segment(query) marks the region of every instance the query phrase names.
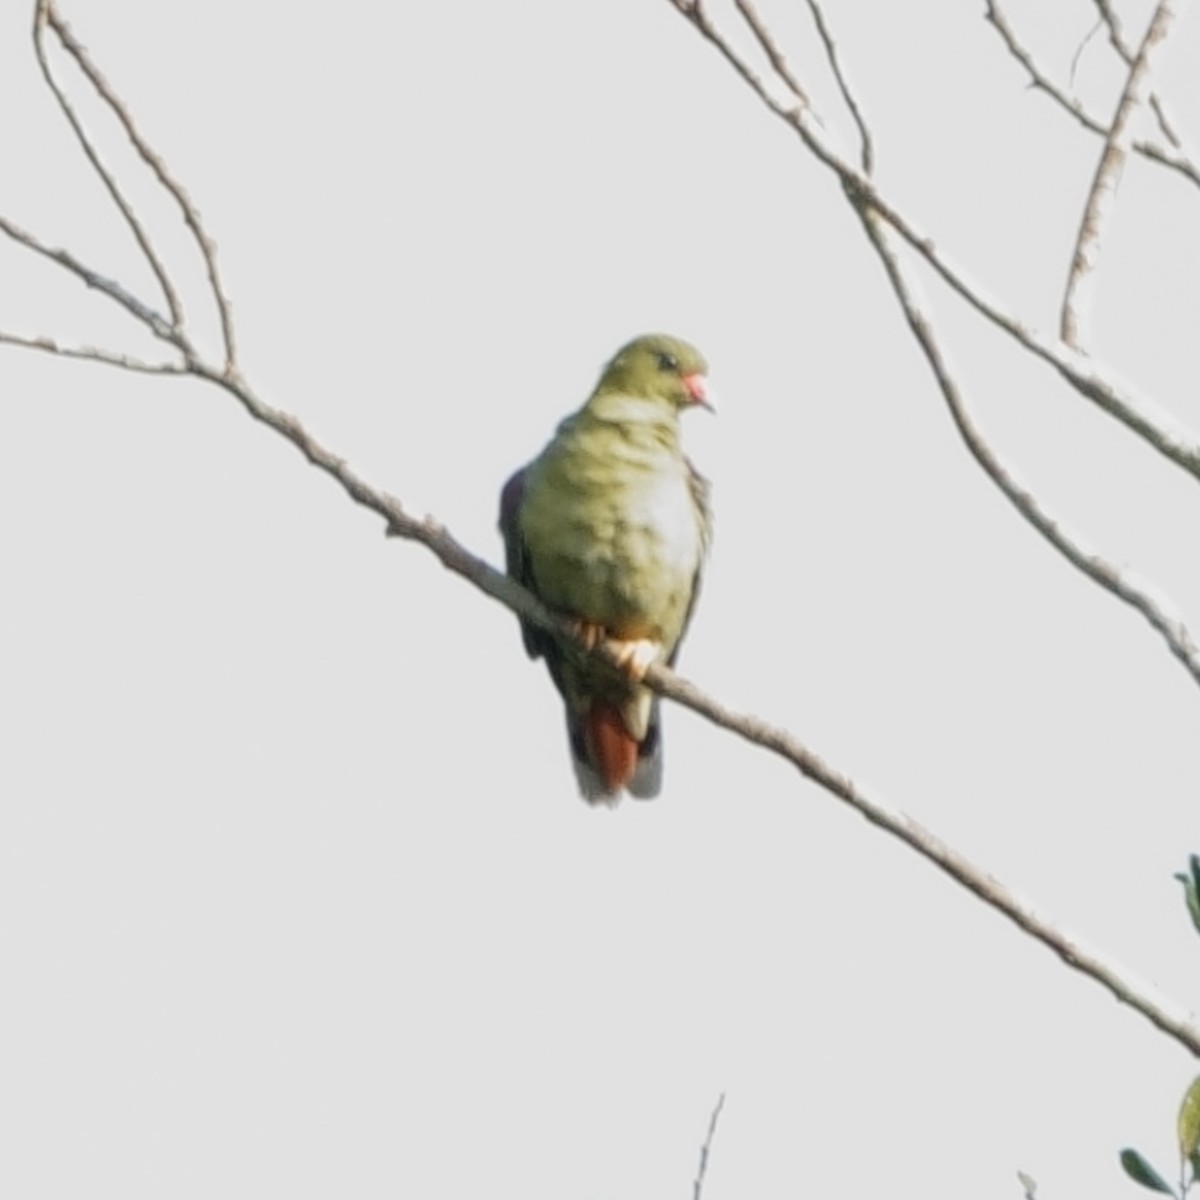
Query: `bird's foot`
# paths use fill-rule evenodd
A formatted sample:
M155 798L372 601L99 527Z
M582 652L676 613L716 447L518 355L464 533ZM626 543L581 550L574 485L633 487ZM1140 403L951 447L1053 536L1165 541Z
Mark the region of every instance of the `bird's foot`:
M581 640L586 650L590 652L602 641L605 635L604 627L598 624L574 617L570 622L571 627L576 636Z
M662 657L662 644L649 639L620 639L613 637L603 625L572 617L570 624L573 632L588 652L592 651L607 637L615 655L617 666L632 682L640 683L649 667Z
M634 682L641 682L648 668L661 658L662 648L660 643L647 639L634 639L626 641L614 641L613 646L620 669Z

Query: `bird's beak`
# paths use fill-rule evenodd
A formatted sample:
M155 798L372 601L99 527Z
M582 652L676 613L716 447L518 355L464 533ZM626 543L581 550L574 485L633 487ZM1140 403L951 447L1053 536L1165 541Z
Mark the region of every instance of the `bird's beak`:
M683 378L684 385L692 399L693 404L705 408L715 414L716 410L705 377L697 372L688 375Z

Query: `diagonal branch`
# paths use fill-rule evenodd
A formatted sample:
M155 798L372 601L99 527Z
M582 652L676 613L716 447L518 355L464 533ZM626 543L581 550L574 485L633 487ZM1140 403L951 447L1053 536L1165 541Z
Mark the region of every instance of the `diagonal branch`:
M914 283L905 276L899 257L882 222L866 203L855 207L871 243L879 255L908 322L932 370L959 433L977 463L1020 514L1047 541L1090 580L1140 613L1163 637L1172 653L1178 658L1196 682L1200 684L1200 649L1182 618L1168 601L1155 596L1152 589L1084 545L1084 541L1049 513L1030 491L1008 470L973 423L960 390L951 375L928 318L917 299Z
M1174 14L1170 0L1160 0L1137 54L1130 65L1129 73L1106 138L1084 209L1063 298L1060 323L1060 336L1065 344L1082 351L1082 323L1086 310L1090 309L1095 288L1103 228L1114 206L1116 192L1132 139L1130 125L1133 114L1141 104L1150 69L1150 57L1153 50L1166 36Z
M651 689L782 758L877 827L894 836L1059 956L1067 965L1094 980L1193 1053L1200 1055L1200 1029L1192 1024L1189 1012L1159 996L1150 986L1134 981L1123 968L1083 945L919 823L828 764L791 732L753 716L732 710L662 664L650 666L643 680ZM318 443L295 417L264 402L243 380L210 366L192 365L192 372L226 390L254 417L288 439L312 464L336 480L353 500L385 518L388 535L423 544L446 567L518 615L550 631L582 653L588 652L584 641L570 625L515 582L466 549L434 517L413 518L397 498L364 481L342 459ZM619 648L607 641L591 651L614 669L619 669Z
M1162 997L1151 985L1135 981L1124 968L1092 950L1039 913L1030 905L920 824L830 766L792 734L755 717L734 712L659 665L650 669L645 680L655 691L678 702L748 740L776 753L873 824L900 840L1057 955L1069 967L1089 977L1194 1054L1200 1054L1200 1028L1193 1024L1190 1011Z
M854 94L842 69L836 45L817 0L807 0L808 6L839 90L857 128L860 140L860 163L863 174L869 176L873 173L874 157L873 141L867 124Z
M1131 45L1125 37L1119 17L1109 0L1093 0L1099 12L1102 24L1107 28L1110 42L1117 54L1128 67L1134 66L1135 54ZM1149 103L1161 130L1168 143L1178 149L1182 147L1182 140L1167 112L1165 102L1156 93L1150 92Z
M1119 53L1123 44L1123 35L1119 17L1108 0L1092 0L1102 21L1109 31L1110 38Z
M174 344L176 332L164 317L121 285L87 266L73 254L65 249L50 247L33 234L0 215L0 232L40 257L44 257L77 277L88 287L101 292L127 311L161 340Z
M725 1093L721 1092L711 1114L706 1135L701 1147L698 1170L693 1187L693 1200L702 1200L703 1189L708 1167L708 1163L718 1123L725 1101Z
M791 70L783 53L750 0L735 0L736 7L751 30L775 72L801 103L807 108L811 108L811 103L806 92Z
M188 368L181 363L165 362L152 362L136 357L91 346L66 346L47 336L26 336L0 330L0 344L4 344L38 350L65 358L98 362L140 373L165 374L186 374Z
M1069 967L1094 980L1169 1036L1200 1056L1200 1030L1191 1023L1189 1014L1067 934L930 831L832 767L790 732L753 716L735 712L658 663L646 672L645 685L791 763L803 774L879 828L901 841L1061 958ZM571 626L511 579L465 548L433 517L413 518L396 497L362 479L346 462L312 437L295 416L264 401L231 363L232 340L226 344L226 361L212 364L191 353L177 370L209 381L229 394L254 418L290 442L312 464L338 482L352 500L383 517L387 534L425 545L444 566L525 619L535 623L584 653L589 652ZM139 320L138 302L120 286L103 279L64 252L51 252L28 236L16 238L121 301ZM11 336L4 340L29 348L70 355L46 339L23 339ZM854 200L861 214L870 211L870 220L891 223L863 191ZM618 648L607 641L591 652L616 670L620 662ZM71 355L126 366L109 352L83 350ZM710 1140L715 1127L716 1113L710 1125Z

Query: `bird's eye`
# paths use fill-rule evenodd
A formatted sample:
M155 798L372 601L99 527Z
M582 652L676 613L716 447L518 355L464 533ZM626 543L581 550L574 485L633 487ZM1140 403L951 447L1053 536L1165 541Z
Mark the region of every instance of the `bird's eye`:
M659 369L665 372L677 371L679 368L679 363L677 358L669 353L663 352L658 355L657 361Z

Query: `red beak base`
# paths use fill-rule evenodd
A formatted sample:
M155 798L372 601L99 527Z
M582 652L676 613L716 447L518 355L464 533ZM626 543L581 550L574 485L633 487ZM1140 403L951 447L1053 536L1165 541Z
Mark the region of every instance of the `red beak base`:
M705 408L711 411L716 411L708 397L706 379L702 374L696 372L683 377L684 384L694 404Z

